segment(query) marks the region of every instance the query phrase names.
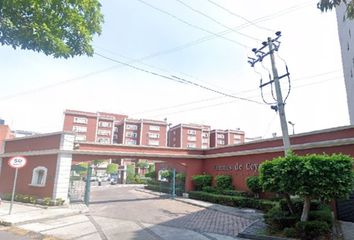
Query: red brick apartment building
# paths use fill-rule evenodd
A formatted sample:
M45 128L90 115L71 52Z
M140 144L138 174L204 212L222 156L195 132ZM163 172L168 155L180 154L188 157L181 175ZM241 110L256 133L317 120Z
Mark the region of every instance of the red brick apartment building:
M244 143L244 132L239 130L211 130L210 126L195 124L179 124L168 129L169 124L165 121L142 119L131 119L126 115L99 112L95 113L72 110L67 110L63 113L65 114L63 131L71 131L76 133L75 140L83 142L94 142L106 144L115 144L138 145L162 147L193 148L206 148Z
M245 142L245 134L243 131L237 130L219 130L215 129L215 130L210 131L210 146L211 148L215 147L219 147L228 145L241 144Z

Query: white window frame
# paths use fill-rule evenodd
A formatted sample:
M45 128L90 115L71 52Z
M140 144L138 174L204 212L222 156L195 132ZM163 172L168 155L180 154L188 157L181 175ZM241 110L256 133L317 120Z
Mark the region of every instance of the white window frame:
M82 132L87 132L87 127L85 126L78 126L74 125L72 129L73 132L84 133Z
M110 136L111 135L111 131L110 130L102 129L98 129L97 132L98 135L106 136Z
M76 135L75 137L75 141L86 141L86 135Z
M159 139L160 138L160 134L158 133L148 133L148 137L154 139Z
M134 124L127 124L126 127L126 129L133 130L137 130L138 128L138 126Z
M159 146L160 143L159 140L149 140L148 143L148 145L155 146Z
M150 125L149 128L149 130L154 131L160 131L160 126L152 125Z
M202 141L203 144L208 144L209 143L209 139L205 138L203 138Z
M235 134L234 137L235 141L237 138L237 140L241 140L242 138L242 136L237 134Z
M225 141L222 139L218 139L217 142L217 144L224 145L225 145Z
M225 139L225 135L223 134L217 134L217 138L220 139Z
M203 139L204 138L208 138L209 136L209 134L205 132L203 133L202 134Z
M130 145L137 145L137 141L134 139L126 139L125 142L125 144Z
M192 136L194 135L191 136L187 136L187 140L190 141L196 141L197 140L196 136Z
M110 128L112 127L112 122L101 121L100 120L98 125L99 127Z
M133 138L137 138L137 133L133 132L126 132L126 137Z
M196 135L197 131L196 130L188 129L187 132L188 135Z
M46 167L42 166L37 166L39 167L34 168L32 172L31 186L41 187L45 187L46 183L47 174L48 170ZM38 180L39 175L39 171L44 171L42 178L40 182L39 184L39 178Z
M73 123L74 122L75 123L84 124L88 124L88 119L84 117L74 117Z

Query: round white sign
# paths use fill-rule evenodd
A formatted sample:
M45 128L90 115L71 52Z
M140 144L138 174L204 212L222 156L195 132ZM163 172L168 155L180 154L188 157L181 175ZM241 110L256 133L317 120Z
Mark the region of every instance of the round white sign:
M21 168L25 166L27 162L27 159L24 157L20 156L16 156L11 158L10 158L8 162L9 166L15 168Z

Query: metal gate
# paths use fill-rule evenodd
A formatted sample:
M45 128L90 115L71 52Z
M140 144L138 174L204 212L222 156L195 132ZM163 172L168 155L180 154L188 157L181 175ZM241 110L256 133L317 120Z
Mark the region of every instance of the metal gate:
M352 192L352 193L349 198L350 199L344 200L337 200L336 203L337 213L338 219L343 221L354 222L354 192Z
M86 185L86 181L85 181L79 176L72 176L73 172L72 170L70 178L68 195L70 200L70 202L84 202Z

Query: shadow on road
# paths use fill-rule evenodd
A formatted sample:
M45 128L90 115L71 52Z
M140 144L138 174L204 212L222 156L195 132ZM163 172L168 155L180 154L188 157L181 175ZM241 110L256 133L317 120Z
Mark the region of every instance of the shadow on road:
M167 199L170 197L162 196L161 197L147 198L142 198L126 199L116 199L97 201L90 201L90 204L103 204L107 203L124 202L134 202L139 201L156 200L163 199Z

